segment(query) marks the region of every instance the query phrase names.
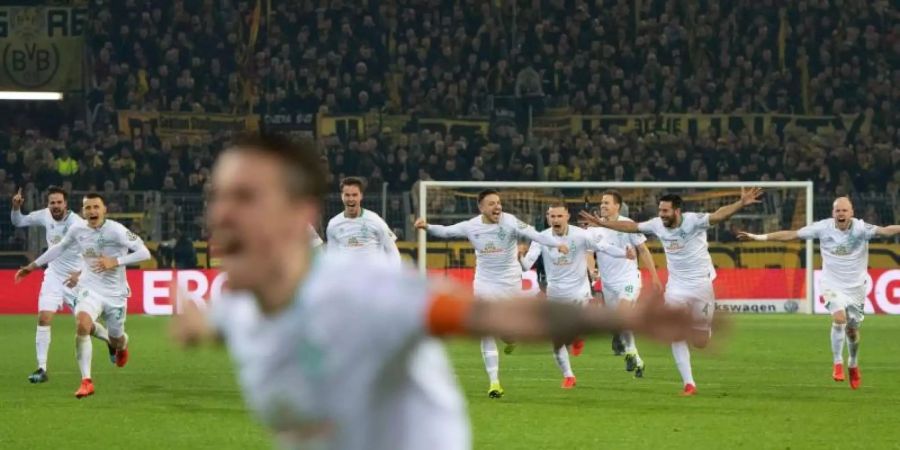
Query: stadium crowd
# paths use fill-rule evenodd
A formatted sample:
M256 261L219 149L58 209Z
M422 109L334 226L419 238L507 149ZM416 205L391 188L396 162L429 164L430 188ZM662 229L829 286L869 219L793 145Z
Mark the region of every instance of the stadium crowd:
M255 27L254 1L170 0L155 2L93 1L89 24L92 67L88 117L48 128L38 115L14 117L0 134L0 197L9 198L21 185L28 193L55 183L68 189L116 192L139 190L202 193L211 163L227 136L221 135L201 145L162 139L152 134L134 140L117 131L116 110L246 112L249 104L257 111L347 113L378 111L445 117L491 115L492 99L516 96L538 100L536 106L582 114L727 113L865 114L871 125L861 129L812 134L796 128L780 135L702 134L693 139L678 135L595 130L557 138L530 137L506 126L487 135L460 136L423 131L385 130L347 139L320 137L332 184L345 175L365 174L370 184L388 183L392 191L408 190L420 179L469 180L814 180L819 194L887 195L896 206L900 176L900 135L895 114L900 92L900 25L897 9L885 0L797 1L786 7L771 1L693 2L624 0L503 2L408 0L360 5L345 1L286 0L274 2L269 24L264 13ZM113 203L112 211L141 207Z

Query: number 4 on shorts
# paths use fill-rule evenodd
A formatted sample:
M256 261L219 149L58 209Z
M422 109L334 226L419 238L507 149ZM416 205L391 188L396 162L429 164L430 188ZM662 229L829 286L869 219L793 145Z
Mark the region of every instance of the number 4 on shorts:
M711 304L707 303L702 310L702 311L706 317L707 316L709 315L709 311L710 305Z

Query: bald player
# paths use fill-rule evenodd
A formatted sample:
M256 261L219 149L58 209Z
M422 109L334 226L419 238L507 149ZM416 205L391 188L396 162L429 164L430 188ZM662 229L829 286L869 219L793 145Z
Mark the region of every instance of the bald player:
M209 316L193 302L178 299L171 332L179 343L193 343L221 337L234 362L247 404L283 447L354 450L463 450L471 448L471 436L464 402L441 344L433 336L464 335L498 335L524 339L570 339L574 334L628 328L651 334L665 341L683 338L692 325L688 313L656 304L624 313L596 308L588 309L527 299L511 302L476 301L461 286L428 281L408 269L396 270L380 257L327 252L312 263L309 229L295 224L314 222L320 213L320 205L327 188L315 148L274 136L249 136L222 151L214 167L208 217L212 239L219 251L230 291L213 301ZM340 349L334 346L335 335L341 336Z
M861 324L864 319L868 257L868 241L877 237L890 237L900 234L900 225L880 227L855 218L851 199L839 196L833 203L832 217L818 221L798 230L787 230L758 235L745 232L738 233L738 239L757 241L788 241L800 239L819 239L823 265L820 286L825 305L832 317L831 342L833 357L833 379L838 382L845 381L843 352L846 337L849 356L849 384L852 389L858 389L861 384L861 376L858 363Z

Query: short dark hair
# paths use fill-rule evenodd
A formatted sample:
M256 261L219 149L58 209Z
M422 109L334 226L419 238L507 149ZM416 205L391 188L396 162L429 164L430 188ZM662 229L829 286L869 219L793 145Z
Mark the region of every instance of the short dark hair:
M327 183L324 170L315 143L307 139L293 141L286 136L273 133L251 133L242 135L235 139L225 152L254 152L272 157L280 161L285 171L286 187L290 196L297 198L309 197L321 202L327 191Z
M602 193L601 198L604 196L608 195L613 197L615 203L619 205L623 203L621 194L616 190L607 190Z
M361 193L365 191L365 183L361 178L357 177L346 177L341 180L340 185L340 190L343 191L343 188L347 186L357 186Z
M106 205L106 201L104 197L100 194L96 192L90 192L86 194L85 194L83 198L86 199L100 199L103 205Z
M478 203L481 203L484 198L489 195L496 195L499 197L500 194L498 190L494 189L485 189L478 193L477 200Z
M675 194L666 194L659 198L659 202L670 202L674 210L675 209L681 209L683 201L679 195Z
M565 201L561 199L557 199L550 202L548 209L551 208L566 208L568 211L568 205Z
M66 191L60 187L53 185L51 185L47 190L47 196L49 199L49 196L55 194L59 194L63 196L64 201L68 201L68 195L67 191Z

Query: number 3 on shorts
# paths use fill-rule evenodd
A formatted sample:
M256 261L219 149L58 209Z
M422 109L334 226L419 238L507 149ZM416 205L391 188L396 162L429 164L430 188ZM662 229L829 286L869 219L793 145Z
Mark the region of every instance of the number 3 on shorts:
M114 309L115 311L115 316L116 320L120 320L123 318L124 314L124 307L119 307Z

